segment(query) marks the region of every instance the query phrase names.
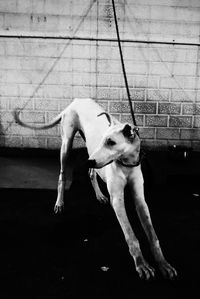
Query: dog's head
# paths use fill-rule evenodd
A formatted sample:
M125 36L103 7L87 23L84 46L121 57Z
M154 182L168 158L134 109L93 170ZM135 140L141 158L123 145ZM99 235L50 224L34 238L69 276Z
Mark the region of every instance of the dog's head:
M140 150L140 139L138 135L138 128L127 123L121 124L123 123L114 123L110 115L106 113L102 113L106 115L110 125L108 129L102 139L99 145L89 158L89 167L94 168L101 168L112 162L113 160L117 160L119 159L124 162L128 164L137 164L139 160Z

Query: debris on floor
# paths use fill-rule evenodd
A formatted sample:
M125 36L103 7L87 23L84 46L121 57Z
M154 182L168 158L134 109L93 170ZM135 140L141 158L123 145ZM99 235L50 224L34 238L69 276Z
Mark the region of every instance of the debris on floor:
M195 197L200 197L200 194L196 193L191 194Z
M101 269L102 271L107 272L110 268L106 266L102 266Z

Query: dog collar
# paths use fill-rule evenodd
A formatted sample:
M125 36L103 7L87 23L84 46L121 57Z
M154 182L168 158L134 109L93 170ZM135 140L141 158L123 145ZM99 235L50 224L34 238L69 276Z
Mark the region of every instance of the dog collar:
M140 151L139 158L138 162L137 162L134 164L127 164L123 162L121 162L123 161L119 159L115 161L117 162L117 163L125 167L131 168L132 167L136 167L140 165L141 163L142 158L144 154L142 153L144 152Z
M126 164L124 163L120 160L116 160L117 163L125 167L131 168L134 167L139 166L141 162L139 158L139 161L137 163L133 164Z

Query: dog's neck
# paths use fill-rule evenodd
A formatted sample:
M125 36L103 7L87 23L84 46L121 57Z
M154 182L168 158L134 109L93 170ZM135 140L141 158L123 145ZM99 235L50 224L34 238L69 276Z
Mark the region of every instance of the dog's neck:
M123 160L119 159L115 161L117 162L117 163L125 167L131 168L134 167L139 166L141 162L139 158L138 162L134 163L124 163Z
M130 162L132 161L128 160L127 159L122 157L116 160L117 163L125 167L129 167L128 168L139 166L141 164L142 156L143 158L143 153L140 149L139 158L137 162Z
M116 162L121 165L125 167L131 168L134 167L139 166L141 162L141 161L140 157L139 160L135 163L128 163L127 161L127 163L122 160L124 159L117 159Z

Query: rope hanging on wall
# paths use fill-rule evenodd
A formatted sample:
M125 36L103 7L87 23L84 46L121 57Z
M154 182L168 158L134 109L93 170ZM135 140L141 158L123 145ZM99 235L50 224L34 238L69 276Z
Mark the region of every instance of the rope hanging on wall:
M116 30L117 36L118 44L120 55L121 60L122 68L125 84L126 89L129 103L130 109L131 114L133 122L134 125L137 126L133 109L130 94L128 83L126 72L123 56L121 45L121 43L120 38L118 25L116 11L115 6L115 2L116 1L112 0L112 4L113 8L114 18Z

